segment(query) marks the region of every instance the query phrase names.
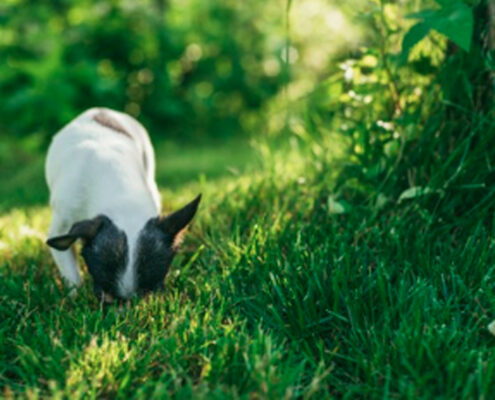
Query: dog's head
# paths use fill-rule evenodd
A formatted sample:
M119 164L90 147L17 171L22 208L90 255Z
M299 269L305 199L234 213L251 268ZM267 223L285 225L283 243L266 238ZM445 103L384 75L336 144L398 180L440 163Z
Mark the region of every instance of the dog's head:
M103 215L75 223L67 234L48 239L47 244L58 250L68 250L76 240L81 239L83 244L82 255L93 279L95 294L101 299L109 301L113 298L126 299L136 294L144 294L162 289L164 279L169 269L172 260L177 251L185 229L196 213L201 198L200 194L196 199L177 211L165 216L153 218L147 221L135 237L129 238L124 230L119 229L109 217Z

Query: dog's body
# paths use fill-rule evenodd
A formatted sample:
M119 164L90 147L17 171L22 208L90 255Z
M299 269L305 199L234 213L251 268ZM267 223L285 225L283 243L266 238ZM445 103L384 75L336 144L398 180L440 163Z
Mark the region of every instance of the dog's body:
M154 152L146 130L141 124L128 115L107 109L93 108L80 115L56 134L49 149L46 162L46 177L51 196L50 201L53 212L48 244L52 247L52 254L63 277L71 286L80 286L81 280L76 259L70 247L77 238L84 241L83 256L93 277L97 294L109 294L114 297L128 298L140 290L152 290L162 283L175 249L175 243L179 234L193 217L199 202L199 197L187 206L166 218L160 217L161 207L160 195L154 179L155 169Z

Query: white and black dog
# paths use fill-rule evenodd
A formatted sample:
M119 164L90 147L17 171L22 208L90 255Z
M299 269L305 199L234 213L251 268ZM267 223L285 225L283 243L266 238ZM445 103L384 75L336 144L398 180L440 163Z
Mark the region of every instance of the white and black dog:
M51 248L51 252L61 274L70 287L78 287L81 283L78 265L72 246L76 240L82 239L82 255L93 278L95 293L101 300L110 301L114 298L123 299L162 288L164 279L180 240L181 234L196 213L200 200L200 196L181 209L167 216L161 216L161 202L155 179L155 165L154 152L148 135L144 127L133 118L125 114L104 108L92 108L77 117L55 135L48 151L45 168L46 178L50 191L50 202L53 214L47 243Z

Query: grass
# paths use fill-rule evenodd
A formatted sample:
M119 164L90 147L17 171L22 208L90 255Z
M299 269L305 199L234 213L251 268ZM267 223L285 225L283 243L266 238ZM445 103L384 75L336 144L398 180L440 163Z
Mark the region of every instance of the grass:
M494 316L495 244L489 222L482 220L464 226L437 221L415 200L394 205L384 212L375 212L369 207L355 203L349 212L337 213L330 200L336 171L328 160L331 148L321 147L318 158L299 146L276 151L261 146L262 158L238 143L201 148L189 147L179 148L167 143L158 145L158 176L167 208L178 206L201 190L205 201L166 282L167 292L134 302L133 307L101 309L92 295L89 280L75 299L67 295L43 241L49 218L38 155L17 171L6 161L4 171L12 168L1 195L11 197L4 201L0 221L0 394L7 398L229 398L318 398L415 399L490 398L495 389L495 340L485 328ZM25 188L32 183L35 193Z

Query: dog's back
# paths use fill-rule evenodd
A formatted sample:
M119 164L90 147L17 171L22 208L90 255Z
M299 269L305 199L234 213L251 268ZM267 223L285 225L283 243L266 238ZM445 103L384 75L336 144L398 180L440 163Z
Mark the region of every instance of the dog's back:
M146 131L139 122L125 114L102 108L91 108L75 119L56 134L49 149L46 162L46 177L51 195L50 201L54 212L69 215L73 218L88 218L100 213L109 213L109 208L124 207L128 203L142 202L144 208L153 209L153 214L160 213L160 198L154 179L155 164L153 150Z

